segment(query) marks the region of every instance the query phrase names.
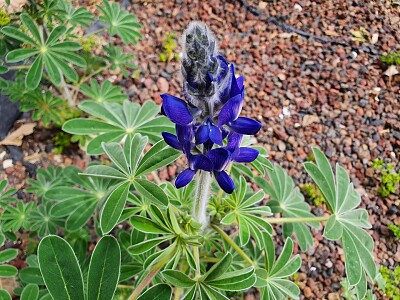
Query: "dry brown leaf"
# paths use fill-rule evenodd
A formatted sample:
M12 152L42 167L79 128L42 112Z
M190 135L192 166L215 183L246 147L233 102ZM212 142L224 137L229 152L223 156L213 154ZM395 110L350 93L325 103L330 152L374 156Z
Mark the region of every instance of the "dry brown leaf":
M350 31L353 36L353 38L351 38L355 41L365 42L369 42L371 39L370 33L364 28L362 27L361 26L359 30Z
M384 72L384 76L385 75L391 78L393 76L399 74L399 72L396 66L394 65L392 65Z
M7 136L4 140L0 141L0 145L8 145L21 146L23 137L29 135L33 133L33 130L36 125L36 123L26 123L28 124L24 124L16 130Z
M325 30L324 33L328 36L338 36L340 35L336 32L332 30Z
M319 117L314 115L305 115L303 118L302 122L302 126L305 127L313 123L319 123L320 121Z

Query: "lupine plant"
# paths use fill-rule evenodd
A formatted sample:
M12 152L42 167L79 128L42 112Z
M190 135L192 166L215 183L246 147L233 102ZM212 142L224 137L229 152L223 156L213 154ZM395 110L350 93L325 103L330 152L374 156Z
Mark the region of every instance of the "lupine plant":
M324 216L313 216L304 197L283 168L269 161L265 150L252 145L250 136L256 134L262 125L259 121L239 115L245 102L245 78L236 75L234 66L219 53L216 39L205 24L194 22L189 25L182 38L181 72L183 76L183 89L180 95L162 94L162 109L149 101L142 106L128 101L106 83L100 86L94 82L82 91L89 97L79 107L90 116L70 120L63 125L65 131L94 137L86 150L93 155L103 154L102 159L92 162L84 171L74 167L41 169L28 191L34 194L34 200L28 203L12 198L14 190L5 190L6 182L0 183L1 229L8 238L20 239L20 231L30 230L31 243L42 238L27 259L28 266L19 271L20 287L14 291L24 299L117 299L123 290L129 294L123 299L185 299L228 299L233 295L242 296L251 288L259 294L261 299L300 299L300 289L290 278L302 266L299 254L292 255L297 244L303 252L313 245L313 234L324 225L324 238L342 243L345 259L346 285L358 299L364 299L378 272L372 255L373 241L366 229L371 228L366 210L359 207L361 199L343 168L337 164L334 170L324 154L317 148L312 149L316 162L305 162L305 169L321 192L328 210ZM183 153L186 163L173 184L159 180L157 170L174 162ZM104 20L116 18L115 26L125 23L126 15L116 13L116 7L105 5ZM128 26L111 31L128 40L132 38ZM28 53L36 56L36 60L43 61L43 53L33 50ZM96 245L92 251L88 251L89 243ZM284 229L275 231L281 224ZM166 116L156 116L160 112Z

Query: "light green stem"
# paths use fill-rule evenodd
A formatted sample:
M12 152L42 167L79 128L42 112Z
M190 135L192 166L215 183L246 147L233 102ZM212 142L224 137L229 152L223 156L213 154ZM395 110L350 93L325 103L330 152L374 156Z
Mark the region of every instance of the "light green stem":
M30 65L18 65L14 66L5 66L9 69L7 70L15 70L28 69L32 66Z
M225 241L241 256L251 265L254 266L254 263L239 246L225 233L222 229L215 225L211 226L216 230Z
M320 222L327 221L329 218L329 216L324 216L322 217L314 217L296 218L292 217L284 218L266 218L265 221L267 221L269 223L273 223L277 224L284 223L303 223Z
M100 33L109 29L110 28L106 26L102 28L86 34L82 37L85 37L98 34L99 33Z

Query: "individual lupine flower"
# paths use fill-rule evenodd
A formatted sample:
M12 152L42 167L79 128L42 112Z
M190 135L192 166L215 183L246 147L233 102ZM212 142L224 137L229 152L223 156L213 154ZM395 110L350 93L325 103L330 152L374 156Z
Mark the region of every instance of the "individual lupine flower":
M167 144L176 149L184 152L187 157L188 161L188 168L179 174L175 182L176 187L179 188L183 187L190 183L198 170L203 170L208 172L212 171L213 167L212 163L208 157L203 154L192 155L191 150L191 143L186 140L184 136L186 134L190 134L186 128L180 127L180 129L178 124L177 127L178 137L172 134L167 132L163 132L162 134Z
M229 194L233 192L234 188L234 182L230 177L225 170L229 164L233 161L241 163L248 163L254 161L257 157L259 153L256 149L251 148L247 147L240 147L243 135L235 133L230 133L228 137L227 145L226 147L213 149L207 153L207 157L209 158L212 163L213 167L213 173L219 185L223 190Z

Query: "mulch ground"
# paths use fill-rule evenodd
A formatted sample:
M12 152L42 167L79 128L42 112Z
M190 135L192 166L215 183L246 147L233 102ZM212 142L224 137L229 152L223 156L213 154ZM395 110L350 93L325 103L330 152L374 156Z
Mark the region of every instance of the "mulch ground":
M380 62L380 55L400 48L400 7L380 1L354 1L346 0L322 1L185 1L133 1L128 9L135 13L143 27L143 40L126 50L134 54L141 73L137 80L123 79L118 73L111 76L115 83L124 86L132 101L143 102L149 99L161 103L160 92L182 96L178 61L161 62L159 56L163 52L162 41L168 31L180 36L190 20L200 20L209 25L219 41L220 52L236 65L236 73L245 75L246 95L243 114L254 117L264 124L257 137L258 143L268 149L270 160L283 166L299 185L310 182L302 166L308 158L312 147L316 146L323 150L332 162L338 162L349 172L353 183L362 196L362 206L368 210L373 228L369 231L375 242L375 263L392 269L400 263L400 244L386 227L390 224L400 224L400 205L399 194L381 198L377 192L379 177L370 164L377 157L399 167L400 147L400 75L388 76L384 74L388 66ZM297 280L305 299L339 299L341 279L344 275L344 256L340 244L325 240L320 231L315 231L314 247L302 255L303 263ZM75 148L61 155L54 155L50 138L55 133L38 128L32 136L26 138L22 147L23 163L15 162L3 171L0 163L0 178L6 177L19 188L26 186L26 179L34 175L35 166L75 164L82 168L88 160ZM171 180L181 171L181 167L173 165L159 172L162 179ZM351 32L365 28L372 38L365 42L353 41ZM14 149L14 154L0 146L0 153L7 151L0 159L15 158L15 151L21 155L21 149ZM321 215L328 210L324 206L312 208L315 215ZM378 299L385 298L377 292ZM174 52L179 53L179 45ZM106 72L103 77L110 78Z

